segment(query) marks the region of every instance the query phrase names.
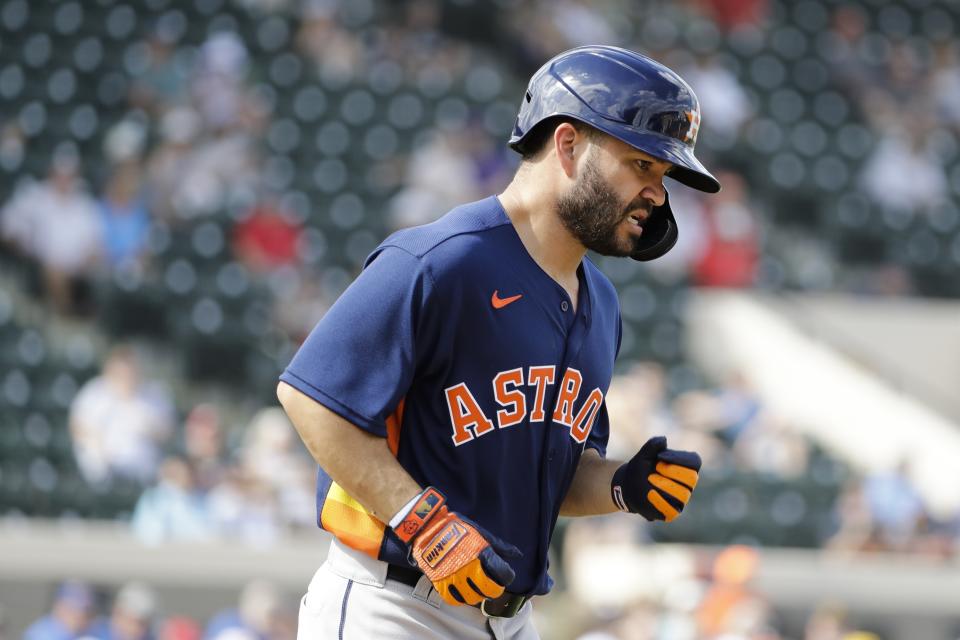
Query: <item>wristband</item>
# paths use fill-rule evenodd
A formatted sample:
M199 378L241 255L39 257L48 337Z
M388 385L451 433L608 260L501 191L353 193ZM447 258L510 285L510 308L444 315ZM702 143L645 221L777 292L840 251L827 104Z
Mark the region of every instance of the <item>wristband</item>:
M399 509L393 517L389 520L388 525L391 529L396 529L403 520L407 513L420 498L423 492L420 492L408 501L404 506Z
M395 515L394 520L400 518L399 524L393 527L396 534L407 546L430 519L439 512L445 503L445 498L439 491L432 487L427 487L424 491L412 500L405 513Z

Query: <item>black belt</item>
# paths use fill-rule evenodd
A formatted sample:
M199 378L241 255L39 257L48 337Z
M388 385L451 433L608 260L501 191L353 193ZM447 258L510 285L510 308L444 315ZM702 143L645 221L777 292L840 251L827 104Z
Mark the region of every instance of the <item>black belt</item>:
M420 571L411 567L404 567L399 565L389 564L386 576L389 579L400 582L409 586L415 587L420 579L424 574Z
M481 610L483 614L489 617L496 617L509 618L515 616L527 601L529 597L510 593L505 591L500 597L492 599L486 599L477 605L473 605ZM387 579L397 581L412 587L416 586L423 574L418 570L411 568L390 564L386 575Z

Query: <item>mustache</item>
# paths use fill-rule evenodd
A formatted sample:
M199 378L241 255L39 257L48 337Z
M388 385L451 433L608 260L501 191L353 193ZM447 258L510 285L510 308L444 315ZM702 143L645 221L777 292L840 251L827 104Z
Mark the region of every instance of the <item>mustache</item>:
M654 207L654 203L648 199L638 196L625 207L623 213L626 218L631 212L640 211L645 213L644 219L650 216Z

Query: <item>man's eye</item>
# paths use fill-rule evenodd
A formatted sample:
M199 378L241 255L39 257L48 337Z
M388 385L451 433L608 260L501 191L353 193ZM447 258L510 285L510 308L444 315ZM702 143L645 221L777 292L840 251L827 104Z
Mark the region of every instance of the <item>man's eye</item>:
M637 161L638 168L644 171L645 171L649 170L651 165L649 161Z

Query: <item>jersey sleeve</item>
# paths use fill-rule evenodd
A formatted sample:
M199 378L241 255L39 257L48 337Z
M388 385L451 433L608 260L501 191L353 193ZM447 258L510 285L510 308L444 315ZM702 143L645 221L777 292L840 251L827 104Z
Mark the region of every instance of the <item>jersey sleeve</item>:
M387 247L371 258L362 272L324 316L304 342L279 378L359 427L381 437L386 437L386 420L394 411L410 386L415 368L418 338L417 328L433 285L420 259L399 248Z
M605 459L610 427L609 416L606 405L605 399L585 444L585 448L593 448L599 453L601 458Z
M606 450L609 438L610 426L609 416L606 404L606 400L604 400L596 421L585 444L585 448L592 448L596 450L602 458L606 458ZM619 301L618 303L617 326L617 332L615 358L619 356L622 339L622 316L619 311Z

